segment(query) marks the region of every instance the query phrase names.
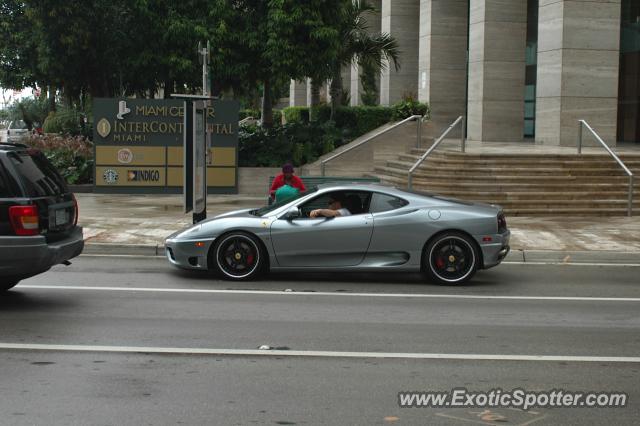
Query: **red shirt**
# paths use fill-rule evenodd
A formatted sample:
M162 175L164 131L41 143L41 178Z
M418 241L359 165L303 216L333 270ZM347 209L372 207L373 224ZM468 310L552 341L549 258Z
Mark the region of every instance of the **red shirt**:
M270 194L274 194L276 190L285 184L284 174L282 173L275 177L271 186ZM292 175L291 186L297 188L301 192L305 192L306 188L302 180L296 175Z

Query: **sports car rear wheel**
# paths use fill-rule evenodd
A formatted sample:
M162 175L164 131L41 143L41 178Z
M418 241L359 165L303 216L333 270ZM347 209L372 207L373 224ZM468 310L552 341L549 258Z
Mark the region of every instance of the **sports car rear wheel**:
M451 285L461 284L469 280L475 273L478 267L479 256L476 247L475 242L465 235L457 232L447 232L439 236L429 243L425 251L425 269L431 279L440 284Z
M215 244L213 252L214 257L215 267L218 271L226 277L235 280L244 280L254 278L262 271L264 260L264 255L260 244L254 236L240 232L234 232L224 236Z

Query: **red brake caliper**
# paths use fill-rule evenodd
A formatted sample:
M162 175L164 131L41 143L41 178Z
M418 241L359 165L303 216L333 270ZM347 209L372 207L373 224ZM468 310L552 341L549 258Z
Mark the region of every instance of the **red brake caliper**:
M443 258L441 257L437 257L436 260L436 265L438 269L440 269L444 268L445 263Z
M247 262L249 265L253 264L254 259L254 255L253 254L249 254L247 257Z

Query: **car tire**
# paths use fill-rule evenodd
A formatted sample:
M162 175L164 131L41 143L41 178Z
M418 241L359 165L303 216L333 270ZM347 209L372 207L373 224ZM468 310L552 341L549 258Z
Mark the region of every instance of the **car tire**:
M6 278L2 278L0 285L0 292L2 291L6 291L12 288L20 282L20 279Z
M473 277L478 268L480 257L476 243L468 236L462 233L450 231L439 235L428 243L423 254L423 269L426 273L429 279L441 285L459 285L465 283Z
M209 261L210 269L217 271L219 275L226 279L238 281L249 280L256 278L263 272L266 264L266 254L259 240L254 236L250 234L242 232L234 232L224 235L217 239L209 255Z

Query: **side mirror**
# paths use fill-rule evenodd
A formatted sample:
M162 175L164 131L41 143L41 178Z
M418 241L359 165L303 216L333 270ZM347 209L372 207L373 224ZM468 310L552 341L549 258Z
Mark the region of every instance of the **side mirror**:
M301 216L301 213L299 208L294 206L295 207L291 207L284 216L286 220L292 220Z

